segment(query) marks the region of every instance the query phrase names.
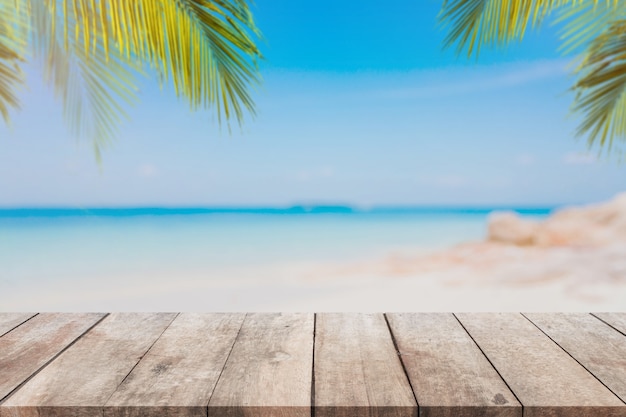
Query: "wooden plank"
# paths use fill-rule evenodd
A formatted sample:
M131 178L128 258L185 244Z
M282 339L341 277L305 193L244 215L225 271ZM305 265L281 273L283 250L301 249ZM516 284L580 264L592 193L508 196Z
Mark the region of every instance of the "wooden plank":
M498 371L524 407L524 417L574 417L587 416L626 417L626 406L593 376L522 315L513 313L474 313L456 315L463 325Z
M616 329L623 334L626 335L626 313L593 313L594 316L607 323L611 326Z
M452 314L401 313L386 315L398 348L400 356L418 401L420 417L522 417L522 407L481 351Z
M595 376L615 394L626 403L626 336L589 314L580 313L560 314L542 314L535 313L524 315L529 319Z
M11 331L0 338L0 401L2 400L50 361L64 349L83 334L101 319L105 314L40 314L34 317L27 322Z
M101 322L11 396L0 408L0 417L91 417L102 416L102 407L120 384L174 318L176 314L116 313L108 316Z
M172 323L155 344L108 401L104 413L105 417L206 417L209 400L243 322L245 314L181 314Z
M396 351L385 319L382 314L345 314L323 313L316 316L314 368L315 392L314 403L316 417L357 417L361 416L408 417L417 416L417 404L402 365Z
M12 330L34 316L36 313L0 313L0 337Z
M311 393L313 350L314 314L247 314L238 337L209 403L208 417L311 417Z

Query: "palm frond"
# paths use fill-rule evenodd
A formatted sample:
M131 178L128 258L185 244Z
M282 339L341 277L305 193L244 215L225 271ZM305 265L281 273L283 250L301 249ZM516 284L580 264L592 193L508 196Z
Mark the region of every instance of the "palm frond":
M556 10L565 6L574 6L582 4L596 4L600 2L617 3L621 0L445 0L439 18L440 24L451 27L444 41L444 47L449 47L456 44L457 53L461 53L466 48L469 57L474 53L478 56L481 46L501 46L515 40L522 40L529 26L535 27L541 24L547 16Z
M583 53L585 48L591 41L608 28L613 21L626 17L626 0L609 0L607 1L587 1L561 8L558 17L554 23L557 24L565 23L563 30L561 30L561 39L563 42L559 49L563 53L567 55L576 52Z
M574 113L583 113L583 121L579 127L577 132L579 136L588 134L588 142L590 146L598 145L610 151L616 137L626 138L626 18L611 23L608 28L592 40L577 70L579 79L573 88L576 93L576 97L573 109Z
M156 71L162 83L171 81L177 94L187 100L192 110L215 109L219 119L242 121L246 110L254 115L254 104L248 88L259 82L257 61L262 57L254 42L260 35L253 20L248 0L0 0L0 111L8 121L8 108L19 106L14 89L22 80L18 64L27 41L32 41L36 57L43 60L46 80L53 84L54 91L63 101L65 115L76 134L92 138L98 157L101 147L110 141L124 113L123 103L135 101L134 75L148 67Z
M91 41L81 36L65 37L65 33L69 31L76 33L81 22L74 19L64 19L63 25L59 23L60 14L48 4L38 0L33 0L30 6L30 12L32 23L34 29L32 39L35 58L43 60L45 80L52 85L55 95L62 99L64 117L75 134L79 137L86 137L91 139L97 161L101 159L101 149L108 144L115 135L120 122L126 115L122 103L133 103L136 99L133 73L140 68L134 62L123 59L116 50L106 55L101 45L104 34L101 26L90 32Z
M0 0L0 113L4 119L5 123L9 123L9 112L11 108L15 109L19 109L19 101L16 94L16 90L24 83L23 75L20 66L24 59L28 21L26 11L19 2L18 0Z
M128 61L135 59L148 64L159 73L159 78L166 82L171 79L177 95L186 98L193 110L203 108L216 107L218 118L229 120L234 116L240 123L244 118L244 108L254 114L254 106L248 87L258 82L257 61L261 56L252 37L259 35L246 0L242 0L121 0L60 0L60 5L74 21L79 22L74 31L65 29L65 43L68 38L82 39L86 57L101 46L107 58L114 50ZM94 36L102 28L103 36ZM57 0L47 0L51 5Z

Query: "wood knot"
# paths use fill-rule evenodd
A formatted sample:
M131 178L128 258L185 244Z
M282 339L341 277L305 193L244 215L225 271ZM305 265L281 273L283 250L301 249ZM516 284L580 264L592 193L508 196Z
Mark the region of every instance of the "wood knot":
M506 399L501 393L497 393L494 397L492 401L494 404L499 405L503 405L508 403L508 401Z
M269 353L269 361L272 363L279 362L290 359L291 355L285 352L279 351L274 351Z

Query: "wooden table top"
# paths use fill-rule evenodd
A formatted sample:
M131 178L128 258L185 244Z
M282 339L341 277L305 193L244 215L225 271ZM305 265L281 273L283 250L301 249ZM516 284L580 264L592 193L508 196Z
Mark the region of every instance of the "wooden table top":
M345 313L28 313L0 313L0 417L392 417L626 417L626 313L572 313L552 314L482 313L452 314L403 313L375 314Z

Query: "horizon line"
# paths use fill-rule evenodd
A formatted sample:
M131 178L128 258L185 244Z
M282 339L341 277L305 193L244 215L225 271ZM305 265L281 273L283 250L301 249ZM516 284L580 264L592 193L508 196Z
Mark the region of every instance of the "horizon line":
M369 213L378 214L426 213L455 214L486 214L493 211L512 211L531 214L548 214L563 205L516 205L508 204L486 205L437 205L433 204L425 205L378 205L366 207L359 206L319 204L314 205L299 204L287 206L139 206L95 207L56 206L46 207L42 206L24 207L0 207L0 217L54 217L77 216L126 216L159 215L223 214L365 214Z

